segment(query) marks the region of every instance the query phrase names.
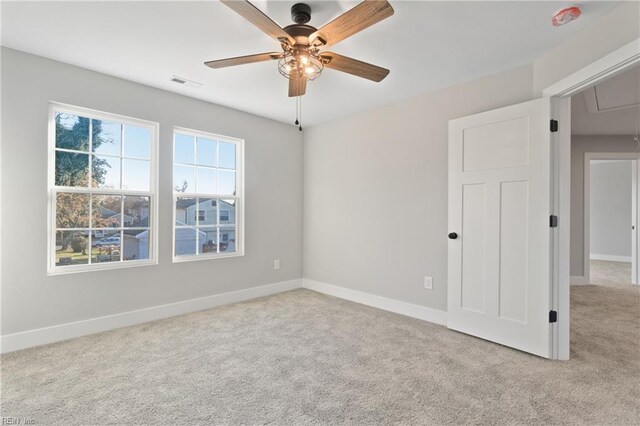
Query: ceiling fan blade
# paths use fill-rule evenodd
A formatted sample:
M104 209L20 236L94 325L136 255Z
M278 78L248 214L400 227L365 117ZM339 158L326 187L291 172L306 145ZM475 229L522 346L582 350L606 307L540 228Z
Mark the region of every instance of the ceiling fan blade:
M325 67L333 69L371 80L376 82L380 82L388 75L390 71L384 68L351 58L330 52L324 52L320 55L325 61Z
M246 64L265 61L279 59L282 53L273 52L269 53L266 53L229 58L205 62L205 65L211 68L215 69L233 66Z
M303 76L297 76L291 75L289 79L289 91L288 96L291 97L301 96L305 94L306 90L307 78Z
M248 1L244 0L222 0L220 1L270 36L280 41L286 41L291 45L295 44L295 40L281 27L256 7Z
M309 38L312 45L318 41L325 46L333 45L393 15L394 10L387 0L366 0L325 25L315 32Z

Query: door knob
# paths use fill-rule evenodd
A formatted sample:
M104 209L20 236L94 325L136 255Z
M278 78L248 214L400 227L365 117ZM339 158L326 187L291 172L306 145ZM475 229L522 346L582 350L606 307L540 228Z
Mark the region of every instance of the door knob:
M448 234L448 238L453 240L457 239L458 235L457 233L453 232L452 232Z

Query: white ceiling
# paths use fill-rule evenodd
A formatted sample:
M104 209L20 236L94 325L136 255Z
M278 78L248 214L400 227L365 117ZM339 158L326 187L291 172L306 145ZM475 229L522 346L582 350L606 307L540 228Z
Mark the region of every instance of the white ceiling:
M640 65L572 97L572 116L571 120L572 134L577 135L633 135L640 130Z
M39 55L289 123L294 120L295 102L287 97L287 80L280 76L275 61L219 70L209 69L202 64L207 60L279 50L278 44L228 8L214 1L72 2L4 2L2 6L2 45ZM318 80L309 83L303 102L304 125L312 125L529 63L614 7L617 2L581 2L583 14L579 20L557 29L550 24L552 12L573 2L439 2L391 1L396 15L330 48L336 52L388 68L392 71L384 82L376 83L327 69ZM357 2L311 0L312 14L311 24L318 27L354 6ZM295 1L261 1L253 2L282 26L290 24L289 8ZM201 88L189 88L170 82L172 74L202 83Z

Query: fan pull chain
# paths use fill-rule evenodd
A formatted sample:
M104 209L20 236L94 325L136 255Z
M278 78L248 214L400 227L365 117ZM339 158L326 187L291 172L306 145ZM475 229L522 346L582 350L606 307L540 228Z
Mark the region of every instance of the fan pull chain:
M303 130L301 125L302 119L302 98L300 95L299 100L299 118L300 120L299 131L301 131Z
M299 97L296 97L296 119L294 124L298 126L299 131L303 131L301 123L302 119L302 105L301 96L297 96Z

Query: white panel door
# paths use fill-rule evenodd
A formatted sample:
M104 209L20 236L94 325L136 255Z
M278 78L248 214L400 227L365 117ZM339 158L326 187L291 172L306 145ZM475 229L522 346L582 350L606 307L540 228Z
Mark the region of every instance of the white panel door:
M545 98L449 121L449 201L448 314L448 328L472 335L544 357L551 357L551 327L549 321L551 301L551 236L550 219L552 194L551 165L550 99Z

